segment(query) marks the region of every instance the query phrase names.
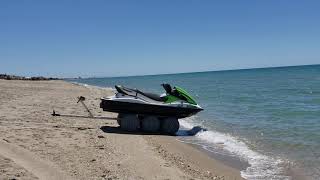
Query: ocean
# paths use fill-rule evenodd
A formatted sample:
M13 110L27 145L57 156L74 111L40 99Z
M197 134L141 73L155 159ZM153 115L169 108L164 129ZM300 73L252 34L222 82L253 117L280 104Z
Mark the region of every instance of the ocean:
M320 179L320 64L311 66L303 66L271 68L204 72L176 74L104 78L70 79L75 82L102 87L113 87L117 84L163 94L164 91L160 85L162 83L169 83L173 86L180 86L187 90L205 110L197 115L192 117L179 120L181 125L181 129L200 125L208 130L199 133L192 137L177 137L183 142L195 144L207 151L220 155L234 158L249 164L249 166L242 169L240 174L247 179L292 179L297 173L305 175L309 179Z

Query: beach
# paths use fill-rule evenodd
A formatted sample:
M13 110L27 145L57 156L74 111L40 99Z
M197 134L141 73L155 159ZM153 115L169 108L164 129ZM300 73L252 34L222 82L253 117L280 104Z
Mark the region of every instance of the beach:
M32 81L0 80L0 179L233 179L242 179L239 170L225 164L220 160L216 160L197 148L179 141L174 136L154 135L149 135L138 133L126 133L119 130L117 122L111 119L53 116L51 114L53 109L58 113L87 117L88 114L79 102L77 105L77 97L82 96L86 97L85 103L96 117L107 117L114 118L118 114L104 112L99 107L100 97L112 95L112 89L78 85L63 81Z

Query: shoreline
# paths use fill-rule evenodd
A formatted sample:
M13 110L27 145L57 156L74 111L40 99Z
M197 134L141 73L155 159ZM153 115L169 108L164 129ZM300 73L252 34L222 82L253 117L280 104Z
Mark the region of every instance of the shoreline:
M246 161L242 160L238 157L233 157L216 152L211 151L207 150L200 145L188 142L182 141L179 140L179 141L192 147L197 149L203 153L207 154L208 156L216 161L218 161L222 163L227 166L237 170L241 172L243 170L244 170L251 165Z
M225 165L220 160L216 160L200 150L185 143L181 142L170 136L117 133L110 133L104 130L117 127L117 122L79 118L51 117L53 107L58 113L75 114L86 117L86 113L81 106L76 104L76 97L82 95L87 98L86 103L96 116L106 116L115 117L116 114L104 112L98 107L100 97L112 94L111 89L87 88L64 81L43 81L39 82L23 81L10 81L0 80L1 97L0 102L0 134L2 138L0 147L4 148L8 143L14 145L17 151L23 150L28 152L27 164L37 163L35 159L48 164L62 174L75 179L86 179L90 178L103 179L109 178L114 179L242 179L239 170ZM32 179L42 177L40 171L30 172L25 164L21 162L23 158L16 159L8 157L0 151L0 158L4 158L11 163L0 162L0 178L17 178Z
M175 137L167 136L163 136L161 137L148 137L148 143L155 147L161 156L165 159L173 163L177 163L178 167L186 172L191 171L199 176L201 176L205 179L211 179L212 175L212 172L215 172L219 179L220 177L226 179L234 180L244 179L240 173L240 169L229 165L225 162L229 159L217 159L212 156L207 152L206 152L200 147L186 143L178 141Z

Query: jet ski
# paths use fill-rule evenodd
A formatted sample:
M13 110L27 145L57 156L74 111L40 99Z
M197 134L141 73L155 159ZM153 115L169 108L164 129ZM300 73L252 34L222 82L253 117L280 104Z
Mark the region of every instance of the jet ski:
M118 113L118 122L121 128L128 131L135 131L139 129L149 132L162 132L168 134L175 134L179 128L179 123L178 119L192 116L203 110L189 94L183 89L177 86L172 88L170 84L162 84L162 85L166 92L161 95L142 91L137 89L128 88L117 84L115 87L117 91L114 96L101 98L100 107L105 111Z

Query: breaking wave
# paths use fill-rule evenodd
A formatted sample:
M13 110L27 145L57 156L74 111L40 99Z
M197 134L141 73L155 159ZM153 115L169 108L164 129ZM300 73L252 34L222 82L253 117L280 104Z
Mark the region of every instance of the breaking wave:
M236 156L240 159L245 161L250 165L246 169L241 171L241 176L246 179L251 180L266 180L264 179L290 180L291 178L287 173L288 163L290 162L280 159L278 159L264 155L260 153L250 149L245 143L238 138L233 136L216 131L210 130L205 131L201 131L195 135L192 139L188 138L188 139L181 138L180 140L184 142L189 143L200 145L204 149L212 152L230 156ZM179 120L181 127L189 129L197 125L193 117L185 119Z

